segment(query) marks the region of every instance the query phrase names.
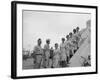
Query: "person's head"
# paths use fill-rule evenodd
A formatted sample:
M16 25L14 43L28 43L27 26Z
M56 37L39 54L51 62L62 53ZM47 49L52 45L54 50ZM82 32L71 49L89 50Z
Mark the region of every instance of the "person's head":
M50 44L50 39L47 39L46 42L48 44Z
M72 32L70 32L69 35L70 39L72 36Z
M51 50L53 50L53 47L51 47Z
M59 48L58 47L58 43L55 43L55 49Z
M61 39L64 44L65 39L66 38L63 38Z
M41 45L42 41L40 37L37 41L38 45Z
M77 27L76 30L76 32L79 32L79 27Z
M76 29L73 29L73 33L75 34L76 33Z
M66 35L67 40L69 40L69 35Z

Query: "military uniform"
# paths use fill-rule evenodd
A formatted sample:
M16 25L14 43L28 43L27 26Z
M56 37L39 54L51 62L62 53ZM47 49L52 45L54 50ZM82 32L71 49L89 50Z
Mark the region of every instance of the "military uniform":
M45 67L48 68L49 67L49 63L50 51L50 47L47 43L46 45L45 43L44 48L45 60Z
M70 55L70 54L69 50L70 52L69 47L69 40L66 40L65 43L65 47L66 53L66 57L67 63L69 61Z
M65 43L61 43L60 45L61 55L61 61L66 61L66 54L65 47Z
M34 52L36 56L36 61L35 68L40 68L41 67L41 63L42 59L43 51L42 47L37 45L36 47L35 45Z
M65 68L67 61L66 48L65 49L66 45L65 43L61 43L60 46L61 53L60 64L63 68L64 66Z
M61 55L60 49L55 49L54 52L53 63L53 67L56 68L60 67L59 63L60 59L60 53Z

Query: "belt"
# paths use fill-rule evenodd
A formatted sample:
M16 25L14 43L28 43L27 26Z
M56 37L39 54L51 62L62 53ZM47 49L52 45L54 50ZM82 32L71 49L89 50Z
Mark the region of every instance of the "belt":
M35 54L38 55L43 55L41 54Z

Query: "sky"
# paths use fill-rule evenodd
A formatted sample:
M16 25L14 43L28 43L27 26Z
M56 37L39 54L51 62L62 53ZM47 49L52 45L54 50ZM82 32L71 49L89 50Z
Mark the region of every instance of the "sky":
M37 39L40 38L42 39L42 48L46 42L46 39L50 39L50 46L53 47L54 47L55 42L56 43L60 44L61 42L61 38L63 37L65 38L68 33L74 31L72 30L78 26L80 27L80 30L86 27L86 21L90 20L91 18L91 14L87 14L73 13L66 12L66 13L55 12L37 11L32 11L24 10L23 13L23 48L27 50L33 50L35 45L37 45Z

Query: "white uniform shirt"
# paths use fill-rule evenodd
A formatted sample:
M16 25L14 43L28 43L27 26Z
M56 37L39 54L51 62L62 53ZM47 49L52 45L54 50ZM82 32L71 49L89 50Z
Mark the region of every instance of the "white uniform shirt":
M60 45L61 55L61 59L62 61L66 61L66 49L65 48L66 44L65 43L61 43Z
M43 54L43 50L42 47L37 45L37 46L34 47L34 50L35 54Z

